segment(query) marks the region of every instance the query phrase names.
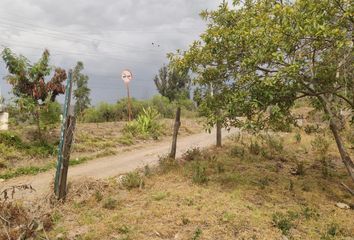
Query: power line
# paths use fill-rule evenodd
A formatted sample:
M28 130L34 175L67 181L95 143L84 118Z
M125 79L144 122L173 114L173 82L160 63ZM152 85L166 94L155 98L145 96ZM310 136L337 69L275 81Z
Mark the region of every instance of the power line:
M51 51L55 53L50 55L73 55L91 57L103 57L113 59L117 61L123 62L126 63L151 63L151 61L141 61L131 60L119 58L119 56L113 55L109 55L105 53L97 54L99 53L89 53L73 52L69 51L57 50L52 48ZM3 47L7 47L10 45L17 46L17 47L33 49L39 50L43 50L45 48L25 45L20 43L11 44L3 42L0 42L0 43Z

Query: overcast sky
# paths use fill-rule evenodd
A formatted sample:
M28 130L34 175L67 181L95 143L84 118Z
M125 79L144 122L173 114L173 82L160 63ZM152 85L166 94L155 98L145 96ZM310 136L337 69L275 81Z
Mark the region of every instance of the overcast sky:
M34 61L39 58L44 48L49 48L51 55L50 64L68 69L74 67L77 61L84 61L85 73L90 77L89 86L92 90L91 97L94 104L103 101L112 103L126 95L123 82L120 77L122 69L128 68L133 72L134 78L131 83L131 93L134 98L148 98L157 93L152 79L161 66L167 62L166 53L173 52L177 49L186 49L190 43L198 37L205 27L205 23L200 19L199 14L203 9L214 9L219 5L220 0L77 0L63 0L59 1L47 0L0 0L0 40L1 52L4 46L10 47L17 54L21 54ZM1 58L0 67L0 83L2 92L6 97L10 89L3 77L8 73Z

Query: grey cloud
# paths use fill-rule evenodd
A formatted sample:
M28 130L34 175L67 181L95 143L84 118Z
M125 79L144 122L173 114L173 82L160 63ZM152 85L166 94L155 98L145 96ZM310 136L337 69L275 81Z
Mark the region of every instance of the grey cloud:
M200 10L217 8L219 1L213 0L88 0L62 1L42 0L1 0L0 5L0 45L10 46L15 52L28 56L30 60L37 60L44 48L49 48L51 55L51 64L69 69L73 67L78 59L85 63L85 71L90 77L90 87L92 88L93 102L105 101L112 102L124 96L124 86L120 77L121 69L130 68L134 71L135 78L132 82L132 95L138 98L149 97L156 93L152 79L161 65L167 62L166 54L180 48L185 49L203 31L205 24L199 17ZM0 78L7 74L4 64L0 61ZM0 82L3 92L9 91L10 87L1 79Z

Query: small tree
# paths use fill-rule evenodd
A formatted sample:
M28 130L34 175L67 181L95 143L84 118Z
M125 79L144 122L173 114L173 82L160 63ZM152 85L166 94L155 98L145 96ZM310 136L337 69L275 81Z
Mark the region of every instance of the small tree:
M353 119L354 108L353 73L353 19L352 14L353 6L349 0L330 0L326 1L318 0L310 1L306 0L286 1L255 0L257 1L233 1L235 6L231 8L224 1L216 11L206 11L201 14L208 22L208 28L201 36L200 40L194 42L188 51L184 52L182 56L171 56L172 62L182 69L189 68L198 75L197 82L202 86L216 85L220 91L212 98L207 95L199 94L204 100L200 102L211 123L215 123L217 119L213 116L214 110L222 110L226 115L222 120L227 124L238 126L251 127L256 130L282 127L294 122L291 110L297 100L304 98L310 99L313 107L324 114L328 121L328 126L332 133L343 162L354 182L354 164L340 135L340 109L346 109L350 111ZM247 118L246 122L239 121L239 115ZM212 76L226 76L223 78L216 78Z
M10 74L6 76L6 80L12 85L13 94L16 96L16 104L24 111L31 113L36 121L38 130L38 135L42 141L41 126L41 110L47 108L49 102L54 102L57 96L64 93L65 89L64 85L62 83L67 77L65 70L60 68L55 68L53 77L49 81L45 82L45 78L51 74L52 69L49 65L49 50L44 50L41 58L36 63L31 64L27 58L21 55L19 56L15 55L9 48L5 48L2 52L2 57Z
M90 94L90 90L88 87L88 82L89 78L88 76L81 73L84 68L83 62L79 61L76 65L73 72L73 82L76 87L74 91L73 92L74 97L76 101L75 104L75 115L79 115L86 109L90 106L90 100L89 96Z
M154 81L158 91L161 95L167 97L171 101L173 101L180 97L185 97L189 98L190 96L189 91L190 93L190 87L191 79L187 71L181 72L169 68L168 66L164 65L159 71L158 75L155 76Z
M190 85L191 79L189 75L187 70L185 71L179 71L175 69L171 68L170 69L165 65L159 70L159 74L155 76L154 81L157 88L160 94L168 98L170 102L175 101L184 97L189 97ZM179 103L176 110L176 113L173 133L172 144L170 155L171 158L175 158L176 154L177 142L177 138L179 130L181 124L180 120L181 112L181 108Z

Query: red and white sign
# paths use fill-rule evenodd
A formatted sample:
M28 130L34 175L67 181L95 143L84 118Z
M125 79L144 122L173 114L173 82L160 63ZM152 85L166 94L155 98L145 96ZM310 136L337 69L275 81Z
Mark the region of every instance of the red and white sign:
M132 79L132 74L130 70L123 70L122 75L121 73L122 79L125 83L126 84L128 84Z

